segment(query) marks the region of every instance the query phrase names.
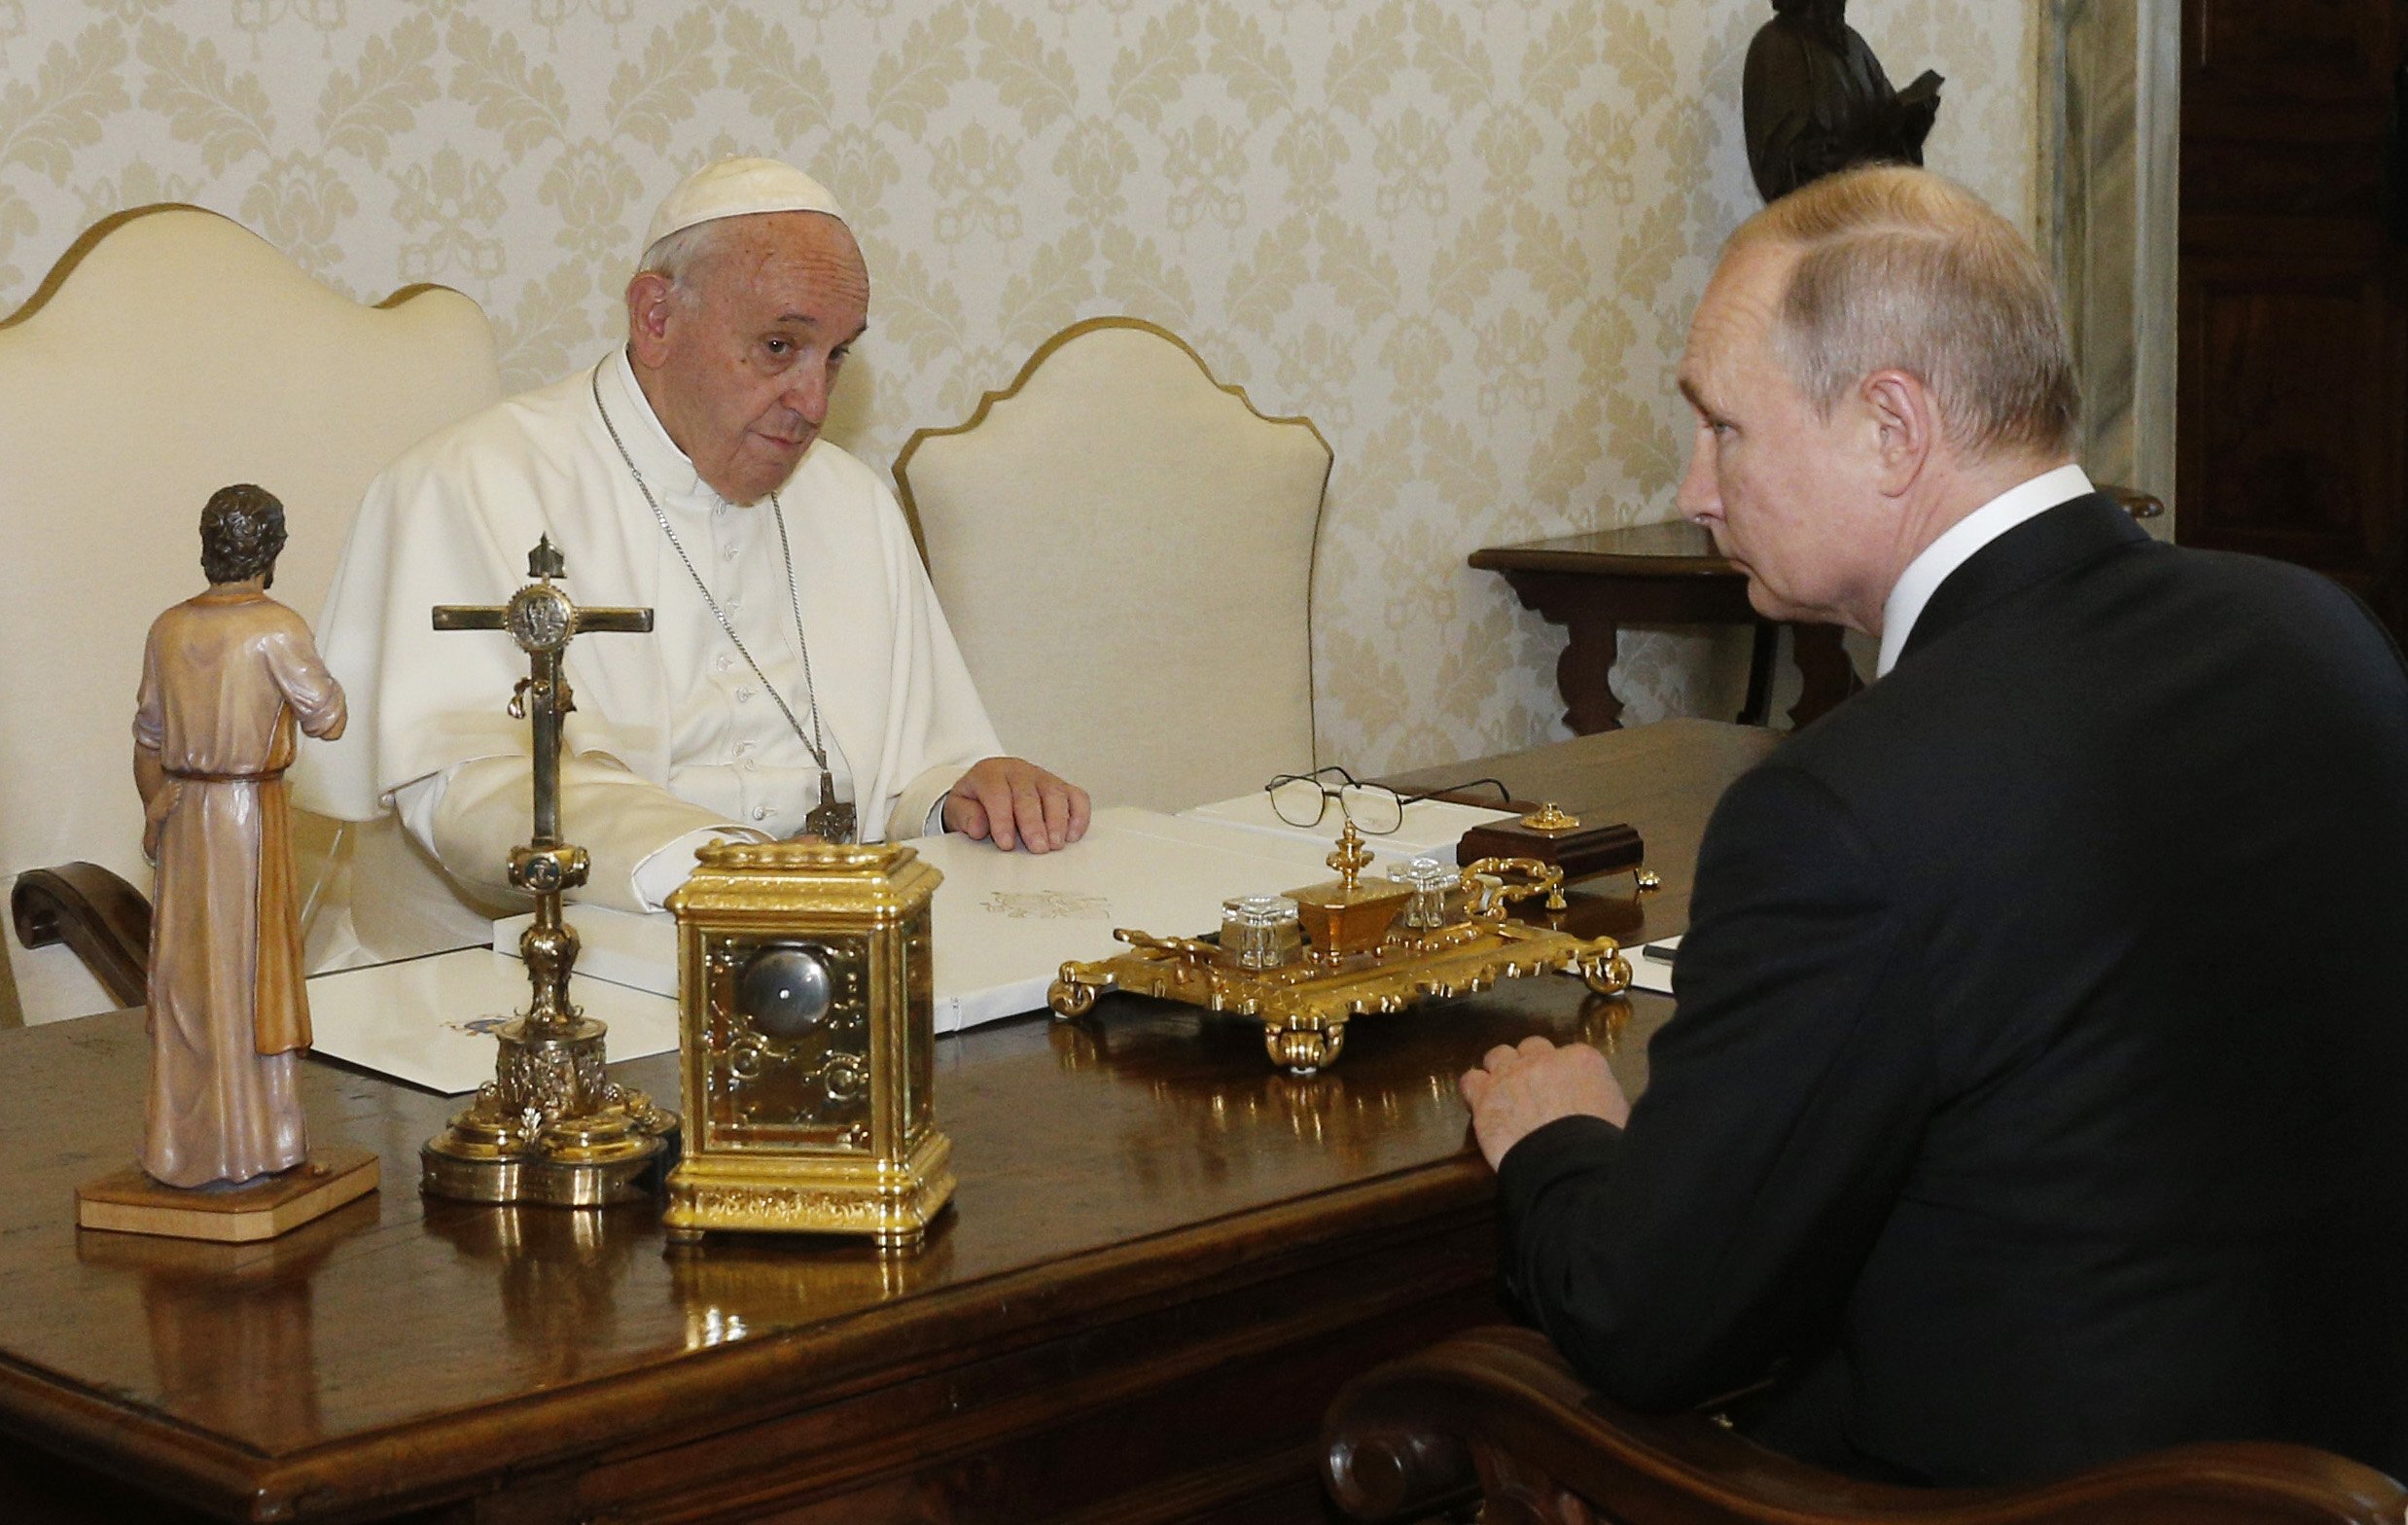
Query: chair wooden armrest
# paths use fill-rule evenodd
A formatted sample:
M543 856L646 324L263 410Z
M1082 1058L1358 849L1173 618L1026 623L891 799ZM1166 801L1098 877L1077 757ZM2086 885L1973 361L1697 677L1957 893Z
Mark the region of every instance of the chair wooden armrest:
M2047 1485L2016 1490L1925 1490L1863 1482L1815 1469L1758 1446L1704 1415L1647 1416L1624 1409L1587 1388L1540 1334L1519 1328L1471 1330L1361 1377L1338 1396L1325 1428L1325 1477L1340 1507L1361 1520L1421 1518L1484 1496L1484 1525L1819 1525L1880 1520L1895 1525L2275 1525L2398 1524L2408 1507L2408 1491L2373 1469L2306 1447L2250 1441L2189 1445L2112 1463Z
M2096 491L2116 501L2134 519L2147 519L2161 516L2167 512L2164 503L2154 495L2138 489L2114 484L2093 483Z
M77 862L22 872L11 894L11 914L18 941L29 948L64 941L113 999L129 1008L147 1003L147 965L153 908L143 894L116 872L90 862Z

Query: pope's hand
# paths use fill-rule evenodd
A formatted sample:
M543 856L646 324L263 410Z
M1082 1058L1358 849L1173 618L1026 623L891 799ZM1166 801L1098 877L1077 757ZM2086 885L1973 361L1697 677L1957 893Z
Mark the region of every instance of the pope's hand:
M955 783L942 810L945 828L976 839L989 839L1005 851L1021 845L1034 853L1045 853L1080 839L1091 818L1087 792L1022 759L996 756L977 762Z
M1565 1116L1598 1116L1619 1126L1627 1124L1631 1107L1601 1052L1583 1043L1558 1046L1545 1038L1533 1036L1517 1046L1500 1046L1486 1053L1480 1066L1461 1076L1458 1089L1472 1114L1473 1130L1484 1155L1494 1168L1516 1142L1531 1132Z

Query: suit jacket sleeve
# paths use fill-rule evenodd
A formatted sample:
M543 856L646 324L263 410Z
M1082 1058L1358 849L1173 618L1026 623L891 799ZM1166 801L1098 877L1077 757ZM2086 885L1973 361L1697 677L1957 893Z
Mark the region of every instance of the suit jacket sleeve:
M1567 1118L1528 1135L1501 1163L1508 1290L1586 1376L1618 1401L1653 1411L1690 1406L1760 1379L1781 1359L1827 1340L1854 1278L1906 1177L1930 1103L1933 1057L1911 947L1882 864L1838 797L1811 775L1771 764L1742 777L1717 808L1701 851L1692 922L1675 966L1679 1011L1650 1044L1650 1080L1624 1132L1595 1118Z

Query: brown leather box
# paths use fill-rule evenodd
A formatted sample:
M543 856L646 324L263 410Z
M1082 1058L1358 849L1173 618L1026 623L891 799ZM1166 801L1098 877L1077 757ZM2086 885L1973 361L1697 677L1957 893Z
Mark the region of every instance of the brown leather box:
M1582 821L1572 827L1533 827L1526 822L1542 807L1515 801L1505 807L1523 809L1525 819L1501 821L1471 829L1461 837L1456 855L1459 865L1467 865L1481 858L1530 858L1561 868L1566 883L1639 867L1646 859L1642 836L1630 824Z

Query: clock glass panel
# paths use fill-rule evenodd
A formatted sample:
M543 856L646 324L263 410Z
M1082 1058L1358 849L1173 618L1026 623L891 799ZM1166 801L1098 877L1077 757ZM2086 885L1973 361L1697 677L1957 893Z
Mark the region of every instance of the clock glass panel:
M805 937L712 939L708 956L710 1002L706 1073L708 1146L868 1150L870 1143L868 941L866 938L816 934Z

